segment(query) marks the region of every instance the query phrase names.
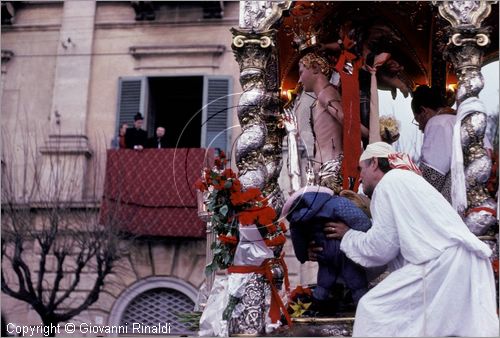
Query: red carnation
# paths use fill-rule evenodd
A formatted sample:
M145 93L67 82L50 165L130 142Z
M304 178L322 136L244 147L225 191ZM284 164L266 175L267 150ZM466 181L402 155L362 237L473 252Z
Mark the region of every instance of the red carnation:
M195 183L195 188L200 191L203 192L207 190L208 188L207 184L201 179L198 179Z
M280 223L279 225L283 233L286 233L287 231L286 224L285 226L284 222L280 222Z
M274 209L272 207L266 206L267 207L260 208L260 210L258 214L258 220L259 224L263 225L267 225L273 222L276 217L276 213Z
M239 222L243 225L248 225L255 224L257 220L258 214L258 212L251 210L247 210L239 213Z

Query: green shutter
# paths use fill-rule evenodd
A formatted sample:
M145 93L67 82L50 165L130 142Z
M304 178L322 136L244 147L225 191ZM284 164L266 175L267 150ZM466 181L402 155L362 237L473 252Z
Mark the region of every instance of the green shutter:
M137 112L141 112L144 117L143 111L142 94L143 84L144 78L128 79L124 79L120 78L119 81L118 106L117 121L117 133L122 123L128 123L131 128L134 120L134 116Z
M204 100L202 136L203 147L215 148L219 148L225 151L228 149L228 140L229 136L228 121L230 103L229 92L231 83L231 79L228 77L205 77L204 86Z

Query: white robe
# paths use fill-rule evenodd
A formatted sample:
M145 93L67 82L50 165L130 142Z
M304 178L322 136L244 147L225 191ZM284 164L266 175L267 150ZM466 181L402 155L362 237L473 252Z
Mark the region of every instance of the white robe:
M428 166L442 174L444 177L450 171L452 152L453 130L456 118L456 115L446 114L433 116L426 124L424 132L424 138L421 153L421 161Z
M353 336L499 336L499 323L496 309L494 277L490 261L491 249L472 234L456 212L443 196L421 177L410 171L394 169L385 175L375 188L371 204L374 225L367 233L350 230L342 238L341 249L351 259L367 268L387 264L393 272L385 279L361 298L356 313Z

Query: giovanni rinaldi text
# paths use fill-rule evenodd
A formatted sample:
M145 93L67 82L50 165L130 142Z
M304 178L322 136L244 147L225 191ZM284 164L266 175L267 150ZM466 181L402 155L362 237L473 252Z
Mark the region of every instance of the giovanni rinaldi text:
M13 335L32 336L45 336L62 334L67 333L90 334L171 334L171 324L169 323L146 324L140 323L125 323L122 325L96 325L92 323L74 323L41 325L20 325L13 323L8 323L6 327L8 333Z

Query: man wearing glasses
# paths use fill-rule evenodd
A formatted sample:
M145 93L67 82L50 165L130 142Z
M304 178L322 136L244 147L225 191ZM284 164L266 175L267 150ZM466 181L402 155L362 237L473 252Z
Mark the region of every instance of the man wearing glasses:
M414 116L413 124L414 122L424 134L423 144L421 149L420 168L423 177L433 186L451 203L451 168L453 129L456 118L456 111L451 108L447 105L443 96L437 87L429 87L424 85L417 88L414 93L411 105Z

